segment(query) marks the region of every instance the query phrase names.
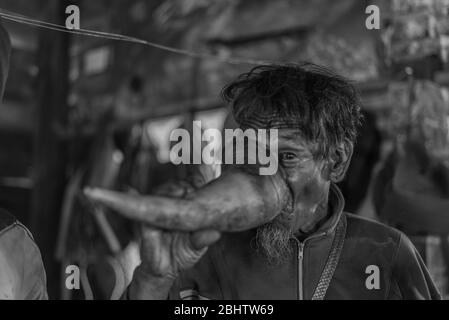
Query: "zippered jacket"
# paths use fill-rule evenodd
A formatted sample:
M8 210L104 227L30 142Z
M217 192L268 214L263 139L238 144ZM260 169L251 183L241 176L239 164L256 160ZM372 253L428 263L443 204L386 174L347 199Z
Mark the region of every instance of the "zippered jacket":
M295 238L290 241L295 253L289 261L276 265L270 264L255 248L255 231L225 234L220 241L210 247L208 251L194 267L182 273L171 290L170 299L220 299L269 300L284 299L288 300L307 299L440 299L440 295L434 284L424 263L409 239L402 233L388 226L344 212L344 199L337 187L333 185L329 197L332 215L315 234L301 242Z

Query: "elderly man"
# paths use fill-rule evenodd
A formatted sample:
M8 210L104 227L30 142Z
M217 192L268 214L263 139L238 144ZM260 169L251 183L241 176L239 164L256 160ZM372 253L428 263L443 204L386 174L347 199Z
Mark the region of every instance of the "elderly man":
M45 272L39 250L34 241L29 231L9 213L0 209L0 299L4 300L7 299L25 300L32 299L47 299ZM8 72L10 49L10 40L8 34L2 25L0 20L0 101L3 93Z
M142 260L124 297L131 299L372 299L440 299L439 295L419 255L407 237L394 229L344 212L344 199L335 184L343 179L353 152L354 142L361 119L358 96L352 85L342 78L314 65L272 65L258 67L240 77L223 90L224 99L231 103L235 120L242 129L277 129L279 168L291 194L293 209L280 214L270 222L248 231L231 233L221 233L215 230L202 230L191 233L158 229L143 225L141 256Z

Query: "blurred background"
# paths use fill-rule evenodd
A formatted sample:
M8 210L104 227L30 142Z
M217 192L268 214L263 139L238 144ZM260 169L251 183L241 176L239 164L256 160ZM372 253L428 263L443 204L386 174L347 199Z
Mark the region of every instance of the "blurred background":
M346 210L388 223L406 232L414 241L443 293L448 292L449 176L449 0L388 0L382 1L338 0L275 0L95 0L0 0L0 8L36 19L64 25L66 17L65 8L72 3L80 7L81 28L123 34L166 45L216 55L221 59L198 59L132 43L68 34L3 20L13 45L6 92L0 108L0 206L10 211L31 230L41 250L46 268L50 298L66 299L109 298L129 281L130 273L117 271L135 263L136 239L134 225L101 208L93 207L79 193L86 184L148 194L163 182L188 177L188 168L169 164L170 132L180 126L191 130L192 120L202 120L203 128L223 128L228 112L219 95L222 87L239 74L250 69L251 65L226 63L221 60L234 57L285 62L310 61L327 67L354 81L362 97L365 120L347 178L341 185L346 201ZM70 264L81 265L83 290L74 292L64 288L65 267ZM368 16L365 11L369 4L380 6L380 30L368 30L364 24Z

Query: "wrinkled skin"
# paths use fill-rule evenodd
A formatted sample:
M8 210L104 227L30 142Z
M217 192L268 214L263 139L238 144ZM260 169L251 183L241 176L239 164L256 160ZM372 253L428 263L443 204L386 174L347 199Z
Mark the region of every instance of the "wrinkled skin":
M313 154L316 146L308 142L302 138L300 132L294 129L279 129L279 165L281 166L288 185L294 197L294 210L291 214L281 216L275 221L284 227L289 228L293 234L306 235L314 232L326 219L328 212L328 200L329 190L331 182L338 182L343 178L349 164L350 159L352 155L353 147L350 142L342 144L333 154L329 159L316 159Z
M209 245L217 241L220 237L220 233L216 231L210 230L200 231L192 233L178 232L171 232L155 229L147 225L143 225L141 235L141 249L140 251L142 263L135 271L131 285L130 285L128 294L131 299L152 299L159 300L166 299L173 283L181 271L192 267L204 255Z
M206 251L209 244L216 241L220 238L220 233L216 231L210 230L200 231L192 233L178 232L169 232L156 229L147 226L143 226L141 234L142 238L141 255L142 261L151 262L146 264L147 271L156 276L163 276L175 279L180 271L192 267L196 262Z

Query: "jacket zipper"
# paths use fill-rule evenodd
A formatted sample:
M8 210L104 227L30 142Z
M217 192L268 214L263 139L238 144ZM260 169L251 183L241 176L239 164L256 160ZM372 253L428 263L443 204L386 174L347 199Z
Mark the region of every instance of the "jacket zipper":
M310 237L306 239L302 242L297 239L296 237L292 238L296 241L297 245L297 256L298 254L297 261L298 265L297 267L298 285L297 294L298 300L304 300L304 288L303 269L304 255L305 245L307 241L327 235L325 234L327 233L322 233Z
M303 283L303 266L304 248L304 244L298 241L297 244L298 242L298 299L300 300L304 300Z

